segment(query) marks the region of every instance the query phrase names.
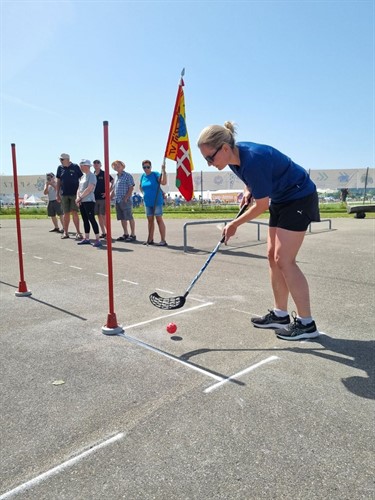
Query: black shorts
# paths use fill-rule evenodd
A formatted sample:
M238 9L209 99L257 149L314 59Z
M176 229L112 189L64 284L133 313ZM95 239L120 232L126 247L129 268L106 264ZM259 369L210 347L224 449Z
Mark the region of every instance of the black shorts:
M49 217L53 217L57 215L59 216L63 214L62 213L61 205L57 200L53 200L48 202L47 210L47 214Z
M292 231L306 231L311 222L320 222L319 204L318 195L316 191L313 193L305 197L287 202L281 203L270 203L269 212L270 212L269 227L277 227Z

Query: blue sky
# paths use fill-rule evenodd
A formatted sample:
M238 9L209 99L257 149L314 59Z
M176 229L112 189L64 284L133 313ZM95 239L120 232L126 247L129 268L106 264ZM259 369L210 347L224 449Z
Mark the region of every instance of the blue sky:
M196 146L197 136L206 125L232 120L238 124L238 139L270 144L290 156L306 169L361 168L374 166L374 1L148 1L43 1L1 1L1 116L0 173L12 175L11 143L16 143L18 175L40 174L57 169L60 152L70 153L72 161L77 162L82 158L103 159L103 121L108 119L110 162L118 158L126 162L128 172L141 172L141 161L149 157L157 170L162 162L181 70L185 67L185 92L187 123L195 170L209 170ZM175 171L174 162L167 160L167 171Z

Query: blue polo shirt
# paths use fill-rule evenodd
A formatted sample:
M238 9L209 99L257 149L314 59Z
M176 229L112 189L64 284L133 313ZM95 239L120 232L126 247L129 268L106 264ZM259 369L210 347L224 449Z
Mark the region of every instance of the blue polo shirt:
M290 201L310 195L316 190L316 186L311 180L306 170L297 164L293 162L290 158L271 146L263 145L250 142L239 142L235 144L238 147L240 159L240 166L233 165L229 165L230 169L249 187L255 199L259 199L269 197L273 203L281 203Z
M79 183L79 179L83 174L81 170L77 164L71 163L66 167L61 165L58 167L56 177L60 179L60 183L61 195L69 195L71 196L76 195Z

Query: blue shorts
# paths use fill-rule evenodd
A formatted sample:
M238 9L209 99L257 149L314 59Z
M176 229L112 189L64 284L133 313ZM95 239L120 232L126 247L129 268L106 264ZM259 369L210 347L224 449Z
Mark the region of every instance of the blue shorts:
M147 217L148 216L162 216L163 214L163 206L161 205L156 205L155 207L153 206L150 207L148 206L145 207Z

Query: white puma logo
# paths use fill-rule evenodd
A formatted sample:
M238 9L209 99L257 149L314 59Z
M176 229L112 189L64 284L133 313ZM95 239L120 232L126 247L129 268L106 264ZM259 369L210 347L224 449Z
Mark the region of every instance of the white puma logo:
M302 215L303 210L302 212L302 210L297 210L297 214L298 213Z

